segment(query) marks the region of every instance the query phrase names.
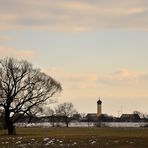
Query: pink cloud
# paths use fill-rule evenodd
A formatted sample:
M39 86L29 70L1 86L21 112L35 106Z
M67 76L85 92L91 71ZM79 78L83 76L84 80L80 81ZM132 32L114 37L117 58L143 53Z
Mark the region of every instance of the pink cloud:
M32 52L34 51L28 50L20 50L12 48L10 48L0 47L0 51L1 55L0 56L3 57L9 57L24 58L33 58L37 56L36 53Z
M119 29L141 30L148 31L148 21L146 16L148 8L146 4L148 2L145 0L140 0L128 1L130 0L120 1L112 0L104 2L105 1L98 1L92 2L91 0L87 1L82 0L70 1L63 0L59 1L55 0L47 0L43 3L39 0L32 0L28 1L22 0L23 1L16 0L12 2L7 0L5 0L5 6L1 5L2 9L0 9L0 30L17 29L35 29L40 30L38 29L49 31L69 31L74 32L89 31L93 31L105 29L114 29L118 28ZM6 9L9 4L9 11ZM13 6L16 6L15 10ZM140 21L142 23L136 23Z
M51 76L60 81L63 87L63 90L62 97L67 98L73 99L80 98L94 98L100 96L105 96L122 99L121 96L125 99L126 98L132 97L132 98L136 97L140 97L147 96L148 72L136 71L125 69L118 70L114 72L108 73L101 73L103 74L92 72L88 72L78 71L72 72L64 69L56 68L51 68L47 70L44 71L47 73Z
M106 79L112 81L116 81L120 82L119 81L123 83L133 83L137 82L136 83L141 81L143 80L147 80L145 79L148 75L148 73L140 71L134 71L126 69L122 69L122 70L117 71L110 74L111 75L106 76Z
M12 37L8 36L3 36L5 35L1 36L0 37L0 41L7 41L12 39Z
M139 71L134 71L126 69L119 70L111 73L106 73L102 74L94 73L75 72L71 72L61 69L56 68L52 68L46 71L52 76L57 78L60 81L65 83L71 87L76 86L80 88L94 88L98 85L102 85L103 84L111 86L115 85L117 86L128 85L141 84L148 80L148 73Z

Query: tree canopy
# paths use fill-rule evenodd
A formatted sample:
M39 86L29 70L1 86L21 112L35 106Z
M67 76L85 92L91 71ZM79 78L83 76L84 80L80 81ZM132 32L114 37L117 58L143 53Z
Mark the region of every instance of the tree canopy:
M24 60L19 60L12 58L6 58L0 60L0 107L4 110L4 114L6 126L8 129L8 134L14 134L14 123L16 123L22 116L27 115L32 115L35 113L39 112L41 107L43 104L48 102L52 97L61 92L62 89L61 84L48 75L40 71L40 69L33 68L32 64L31 64Z
M55 110L56 110L56 114L64 117L65 122L67 127L68 127L69 123L71 120L70 118L74 116L73 115L77 113L76 109L75 109L73 104L70 102L65 102L63 103L58 105Z

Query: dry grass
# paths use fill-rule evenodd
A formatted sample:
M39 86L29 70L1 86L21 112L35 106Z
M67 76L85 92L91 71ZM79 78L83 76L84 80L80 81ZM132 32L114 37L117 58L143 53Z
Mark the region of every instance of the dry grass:
M134 147L141 148L148 147L148 129L146 128L18 128L17 131L17 135L15 136L10 136L4 135L1 131L0 138L0 148L15 148L19 147L28 148L41 148L39 147L45 148L43 147L58 148L69 148L67 147L74 148L136 148Z

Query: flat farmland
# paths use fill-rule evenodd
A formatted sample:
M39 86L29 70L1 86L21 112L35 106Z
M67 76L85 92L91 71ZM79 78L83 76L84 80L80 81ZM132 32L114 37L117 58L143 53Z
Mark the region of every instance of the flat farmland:
M39 147L46 148L78 148L136 148L147 148L148 146L148 128L98 128L92 127L94 128L18 128L16 129L17 135L11 136L6 135L6 131L2 130L0 132L0 148L15 148L19 147L26 148L41 148Z

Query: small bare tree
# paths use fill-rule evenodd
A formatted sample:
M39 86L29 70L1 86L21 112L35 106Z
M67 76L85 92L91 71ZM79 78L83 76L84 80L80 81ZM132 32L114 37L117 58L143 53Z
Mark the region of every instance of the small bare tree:
M64 102L66 103L63 103L57 106L55 110L56 110L56 114L59 116L62 116L66 124L66 127L68 127L72 117L74 117L72 116L78 112L74 109L74 108L73 104L68 102Z
M52 126L52 127L56 127L55 126L56 119L55 110L49 107L46 107L43 112L44 115L49 116L50 122Z
M52 97L56 95L57 93L61 92L62 88L59 82L58 82L51 77L42 72L38 69L34 69L32 65L26 61L25 60L21 60L19 61L15 59L11 58L7 58L0 60L0 107L3 108L4 112L4 117L7 129L8 129L8 134L11 135L15 134L15 129L14 125L19 119L25 115L29 116L41 111L41 109L44 103L50 103Z

